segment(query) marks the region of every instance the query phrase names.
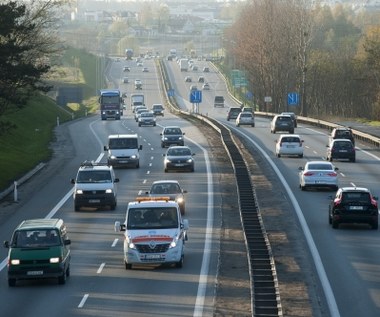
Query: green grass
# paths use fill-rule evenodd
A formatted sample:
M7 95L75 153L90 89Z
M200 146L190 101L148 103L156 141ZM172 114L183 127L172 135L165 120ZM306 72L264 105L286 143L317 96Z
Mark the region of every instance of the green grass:
M1 146L0 159L1 163L0 168L0 188L3 189L10 185L21 176L33 168L39 163L46 160L51 156L51 152L48 146L53 137L53 129L57 122L57 117L59 117L61 123L71 119L71 115L59 107L55 105L53 101L43 96L39 96L33 100L22 110L6 116L7 119L17 126L7 134L0 137L0 148Z
M55 73L49 78L49 82L56 84L61 84L80 85L83 89L83 94L85 99L82 104L68 104L67 107L58 107L53 100L46 96L39 95L34 98L22 109L5 115L0 118L5 121L9 121L16 125L16 128L4 135L0 136L0 192L11 185L16 180L32 169L41 162L47 161L52 155L49 145L54 138L54 128L57 124L57 116L61 124L73 118L78 118L90 113L94 113L98 108L97 97L95 96L96 88L96 57L82 50L72 49L68 49L63 56L59 67L55 69Z

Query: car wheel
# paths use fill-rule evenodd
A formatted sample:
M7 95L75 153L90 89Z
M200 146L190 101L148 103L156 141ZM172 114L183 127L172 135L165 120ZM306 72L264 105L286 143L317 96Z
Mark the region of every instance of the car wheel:
M374 221L371 225L371 228L374 230L378 230L378 220Z
M304 186L300 185L301 190L304 191L306 190L306 186Z
M125 269L128 270L132 269L132 264L127 263L126 261L125 264Z
M70 264L69 264L66 270L66 276L69 277L70 275Z
M279 153L277 153L277 157L280 158L281 156L281 154Z
M165 147L163 143L161 143L161 148L164 148Z
M303 154L301 154L300 153L299 158L303 158Z
M339 222L335 220L332 220L332 228L334 229L338 229L339 227Z
M252 125L251 126L251 127L255 127L255 124L254 124Z
M183 267L184 259L184 255L182 255L180 261L176 262L175 266L177 267L175 268L182 268Z
M328 219L330 226L332 223L332 217L329 211Z
M167 173L168 171L167 167L166 169L165 167L164 172Z
M290 134L294 134L294 130L290 130L292 131L289 131Z
M352 162L355 162L356 160L357 159L353 158L349 160Z
M12 287L16 286L16 279L13 278L9 278L8 281L8 286Z
M67 275L65 270L62 275L58 277L58 284L63 285L66 283Z
M141 127L141 124L138 124L139 127Z
M111 210L115 210L116 208L116 203L112 204L111 203L110 208Z
M328 157L327 159L330 163L331 161L332 163L333 159L332 157Z
M238 127L241 125L237 124L235 125Z
M82 208L78 205L74 205L74 209L76 212L81 210L79 209Z

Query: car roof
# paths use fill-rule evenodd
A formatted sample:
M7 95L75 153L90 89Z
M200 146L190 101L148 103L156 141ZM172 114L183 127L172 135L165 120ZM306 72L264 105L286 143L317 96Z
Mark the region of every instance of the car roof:
M301 138L300 135L296 134L282 134L278 137L280 138L287 137L296 137Z
M145 201L143 196L142 198L138 198L141 200L139 201L133 201L128 203L128 209L133 208L138 208L142 206L143 204L143 207L166 207L170 206L174 207L178 207L178 203L172 200L171 201L169 197L166 197L169 200L154 200L158 198L153 198L149 199L147 196ZM162 195L163 199L164 199L166 195Z
M352 144L352 141L350 139L346 139L340 138L339 139L335 139L331 140L331 143L344 142L348 143L346 142L348 142Z
M174 183L178 184L180 183L176 180L157 180L159 181L154 181L152 184L152 186L158 184Z
M137 134L112 134L114 135L109 135L108 137L109 139L128 138L136 138L138 137Z
M55 218L49 219L42 218L40 219L34 219L24 220L17 228L17 230L24 230L40 228L40 229L45 228L58 228L63 224L63 220L61 219L53 219Z
M343 191L343 192L352 191L359 191L366 192L370 193L370 190L368 188L360 187L343 187L339 189Z
M309 161L305 163L305 167L306 166L313 164L321 164L334 166L331 162L320 160L318 161Z
M175 128L182 129L178 126L166 126L162 129L164 129L171 128L169 129Z

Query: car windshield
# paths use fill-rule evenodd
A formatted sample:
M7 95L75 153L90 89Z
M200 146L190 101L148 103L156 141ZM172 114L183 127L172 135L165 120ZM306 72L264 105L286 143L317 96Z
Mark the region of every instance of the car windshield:
M109 149L135 149L138 147L137 140L138 139L132 138L116 138L114 139L110 139L109 142Z
M167 155L170 156L190 156L191 154L191 153L190 149L186 148L169 148Z
M148 112L144 112L140 114L142 115L140 116L145 117L153 117L153 114Z
M310 170L333 170L333 169L332 165L328 164L320 164L316 163L314 164L309 164L307 169Z
M175 135L182 134L181 130L178 128L166 128L164 132L164 134L173 135Z
M178 228L178 224L177 209L174 207L153 207L147 208L142 207L140 208L135 208L129 209L127 223L127 229L134 230L142 229L144 230L149 229L153 229Z
M13 237L12 244L11 242L12 247L27 248L45 247L54 246L60 245L61 241L57 230L55 229L35 229L31 230L22 230L16 231Z
M166 183L164 184L153 184L150 192L152 194L177 194L181 193L181 190L178 184L174 183Z
M342 195L342 202L347 203L371 203L371 201L370 194L367 192L343 192Z
M110 171L100 171L93 170L89 171L80 171L78 174L77 181L75 182L80 183L111 183L112 181Z

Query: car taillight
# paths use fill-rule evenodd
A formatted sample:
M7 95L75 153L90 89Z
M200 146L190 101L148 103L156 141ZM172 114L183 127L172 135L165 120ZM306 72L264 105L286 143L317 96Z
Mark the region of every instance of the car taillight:
M334 200L334 206L338 206L341 202L341 199L338 198Z
M312 172L306 172L302 175L307 176L311 176L315 174Z
M337 173L335 172L331 172L326 174L329 176L334 177L338 176L337 175Z
M376 200L374 200L371 196L371 204L375 207L377 208L378 205Z

